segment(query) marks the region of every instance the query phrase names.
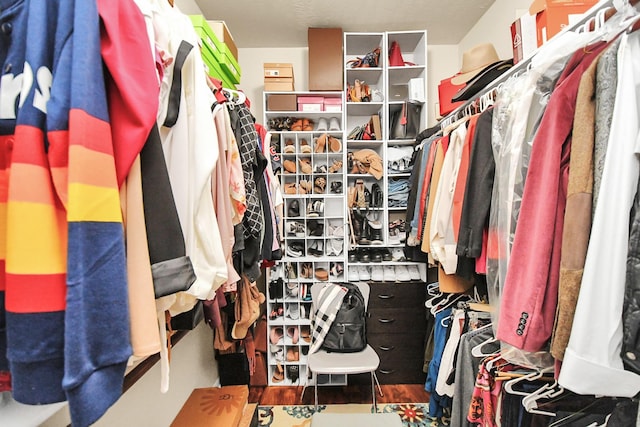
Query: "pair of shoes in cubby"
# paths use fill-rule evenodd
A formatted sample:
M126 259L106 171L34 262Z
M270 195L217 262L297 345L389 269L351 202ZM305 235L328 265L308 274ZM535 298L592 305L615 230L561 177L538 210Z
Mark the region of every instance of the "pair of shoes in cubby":
M294 132L303 131L313 131L314 129L314 122L311 120L307 118L300 118L294 120L289 129L291 131L296 131Z
M333 132L340 131L340 123L338 118L337 117L333 117L328 120L325 118L320 118L318 121L317 131L329 131Z

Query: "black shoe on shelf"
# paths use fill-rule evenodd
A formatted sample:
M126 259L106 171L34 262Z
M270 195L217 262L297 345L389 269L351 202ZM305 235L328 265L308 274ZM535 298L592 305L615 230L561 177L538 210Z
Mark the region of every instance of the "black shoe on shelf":
M296 217L300 216L300 208L298 199L294 199L289 202L289 204L287 212L288 217Z

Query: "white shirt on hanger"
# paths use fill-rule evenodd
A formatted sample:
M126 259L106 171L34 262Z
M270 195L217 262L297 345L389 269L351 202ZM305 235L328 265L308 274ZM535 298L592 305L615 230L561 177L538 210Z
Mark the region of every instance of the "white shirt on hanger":
M609 141L601 185L600 198L595 211L582 282L569 342L559 378L560 385L577 393L607 396L632 397L640 391L640 375L624 370L620 354L623 340L622 314L626 275L626 264L628 251L630 212L636 193L640 169L638 158L640 151L640 41L640 32L623 34L618 53L618 86Z

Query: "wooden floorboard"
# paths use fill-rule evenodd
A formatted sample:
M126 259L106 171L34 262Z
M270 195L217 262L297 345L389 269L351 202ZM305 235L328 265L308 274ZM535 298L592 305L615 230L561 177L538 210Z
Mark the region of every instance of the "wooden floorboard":
M314 392L313 387L308 387L302 399L300 398L303 387L299 386L270 386L268 387L250 387L249 402L264 405L312 405L314 401ZM318 399L320 404L331 404L368 403L372 401L370 385L350 385L346 386L319 386ZM424 389L424 384L403 384L401 385L381 385L383 396L377 395L378 403L425 403L429 401L429 394Z

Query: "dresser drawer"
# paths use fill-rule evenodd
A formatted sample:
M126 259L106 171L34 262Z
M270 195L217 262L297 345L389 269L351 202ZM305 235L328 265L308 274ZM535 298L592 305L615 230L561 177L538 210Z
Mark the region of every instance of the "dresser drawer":
M422 365L416 366L414 370L414 366L407 368L390 367L380 368L376 371L376 375L380 384L390 385L393 384L425 384L426 376L422 371ZM370 385L371 379L369 373L362 374L349 375L347 380L350 385L356 384L363 385Z
M413 334L399 334L395 335L385 334L367 334L367 342L374 349L381 359L391 357L395 357L399 359L406 358L424 358L425 337L423 331L417 331Z
M367 320L367 333L400 334L409 334L413 332L418 332L422 335L426 328L426 313L414 310L399 309L387 309L371 310L370 315Z
M422 372L422 365L417 366L416 370L408 367L399 367L395 366L391 367L381 367L376 371L376 375L380 384L424 384L426 380L426 374Z
M424 310L424 304L426 296L426 285L423 283L404 283L400 284L392 283L379 283L381 284L372 283L370 287L369 308L399 308L422 307Z

